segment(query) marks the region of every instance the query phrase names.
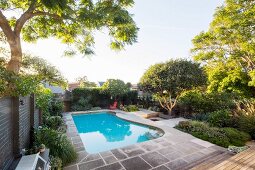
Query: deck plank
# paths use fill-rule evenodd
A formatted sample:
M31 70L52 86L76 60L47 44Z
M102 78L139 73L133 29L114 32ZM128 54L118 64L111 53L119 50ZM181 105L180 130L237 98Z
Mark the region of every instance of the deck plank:
M194 170L198 170L203 168L202 167L207 169L210 170L255 170L255 148L254 146L248 149L247 150L235 155L236 156L231 157L226 160L222 162L222 161L216 159L206 162L203 163L193 168Z

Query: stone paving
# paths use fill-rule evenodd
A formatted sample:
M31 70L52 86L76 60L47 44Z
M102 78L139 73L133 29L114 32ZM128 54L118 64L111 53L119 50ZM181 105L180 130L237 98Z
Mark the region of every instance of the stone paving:
M173 170L178 169L182 166L190 164L217 151L225 152L225 149L205 141L196 138L190 135L173 128L169 126L169 121L165 121L166 124L159 122L155 122L121 111L115 111L118 117L139 123L145 124L159 128L163 130L165 134L159 138L136 144L95 154L88 154L86 151L73 121L71 113L67 113L63 114L65 122L67 126L67 137L71 140L77 151L79 156L77 161L65 167L64 170L88 170L92 169L101 170L147 170L151 169L156 170ZM176 119L173 124L176 124ZM78 112L72 114L77 114Z

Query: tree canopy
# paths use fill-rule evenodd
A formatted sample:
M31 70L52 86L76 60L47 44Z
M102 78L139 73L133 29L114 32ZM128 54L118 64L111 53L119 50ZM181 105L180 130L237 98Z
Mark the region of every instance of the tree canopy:
M4 36L10 47L11 55L11 59L8 65L8 68L13 71L18 72L22 58L21 37L25 41L30 42L34 42L40 38L54 37L60 39L63 43L68 44L70 48L64 53L67 55L73 55L77 51L83 54L93 54L94 52L93 47L95 42L94 39L94 32L97 30L107 29L108 33L111 38L110 47L114 49L123 49L126 45L130 45L136 42L138 29L131 15L127 9L134 4L134 0L52 0L0 0L0 27Z
M193 54L195 60L205 64L205 66L208 76L209 84L208 91L233 91L248 95L255 95L254 91L255 83L255 26L255 19L254 15L255 11L255 1L233 0L226 0L224 4L217 9L209 29L207 32L202 32L193 39L194 46L192 50Z
M102 89L103 90L108 93L113 97L116 99L118 98L116 97L120 97L122 96L129 91L129 89L127 85L121 80L117 79L109 79L103 84Z
M34 56L24 54L24 58L22 63L21 64L21 70L19 74L16 74L7 70L4 66L6 65L6 60L0 57L0 96L12 96L27 95L31 93L35 93L35 92L40 84L47 82L52 85L56 85L60 86L64 88L67 86L66 81L60 72L53 66L43 59L38 57L32 57Z
M97 84L94 82L92 82L88 81L88 80L87 76L82 76L84 77L79 77L76 79L77 83L78 81L80 85L78 85L82 88L90 88L97 87Z
M199 65L190 61L182 60L171 60L164 63L160 63L150 66L148 70L144 74L140 80L140 85L142 89L146 92L152 93L156 100L158 100L163 108L171 112L171 111L175 105L178 98L181 92L185 90L191 89L205 84L206 80L206 77L203 71Z

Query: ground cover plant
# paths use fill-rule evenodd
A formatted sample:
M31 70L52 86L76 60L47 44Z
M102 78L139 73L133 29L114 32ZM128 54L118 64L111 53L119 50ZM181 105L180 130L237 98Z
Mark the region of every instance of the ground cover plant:
M213 127L209 126L209 124L203 122L195 121L182 121L175 127L180 130L191 134L194 136L199 138L210 142L223 147L227 147L231 145L238 146L244 146L246 141L250 141L251 137L248 133L240 131L236 129L232 128L223 128Z

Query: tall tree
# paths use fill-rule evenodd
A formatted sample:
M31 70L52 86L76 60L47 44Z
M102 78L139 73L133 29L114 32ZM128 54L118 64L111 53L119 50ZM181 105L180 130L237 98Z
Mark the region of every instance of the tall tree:
M62 86L64 89L67 85L66 81L60 72L55 67L50 64L45 60L41 58L32 56L30 55L24 54L24 56L23 60L21 64L21 70L19 74L16 74L7 70L6 70L5 66L6 64L6 60L0 57L0 97L3 96L17 96L22 95L24 96L29 94L34 93L37 87L44 82L51 83L49 84L55 85Z
M83 54L93 54L94 37L93 32L104 28L108 28L110 37L112 37L110 46L114 49L123 49L125 45L129 45L136 42L138 29L130 14L126 9L134 4L134 0L54 0L0 0L0 27L5 37L10 47L11 57L7 67L10 71L19 72L22 57L21 36L24 41L33 42L41 38L55 37L62 40L62 42L69 45L71 48L64 53L70 55L75 54L75 50ZM15 15L8 17L10 13ZM17 18L16 14L21 14Z
M255 1L239 0L225 0L225 4L217 9L212 22L207 32L202 32L193 39L194 48L192 50L195 60L205 64L209 79L209 84L208 91L236 91L248 95L255 94L255 49L255 19L254 15L255 11Z
M82 88L90 88L97 87L97 84L94 82L92 82L88 81L88 80L87 76L82 76L84 77L79 77L76 79L77 83L78 81L80 85L78 85Z
M121 80L117 79L109 79L103 84L102 88L103 90L111 95L116 100L120 97L121 97L130 90L126 84Z
M150 92L153 96L160 104L161 106L171 114L173 108L174 108L181 93L186 90L192 89L192 88L204 85L206 81L206 77L203 71L198 64L189 61L183 60L170 60L170 61L163 63L156 64L149 67L149 68L140 79L140 85L142 89L146 92Z

